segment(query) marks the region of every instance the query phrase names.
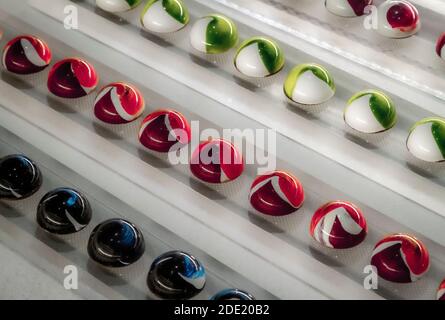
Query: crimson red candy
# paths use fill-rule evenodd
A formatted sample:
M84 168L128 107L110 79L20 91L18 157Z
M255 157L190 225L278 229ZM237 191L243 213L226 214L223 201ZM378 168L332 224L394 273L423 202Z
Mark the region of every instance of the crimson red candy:
M430 262L428 250L421 241L412 236L404 234L396 234L385 237L377 243L372 254L371 264L377 268L378 275L384 279L392 282L401 283L407 283L414 282L420 278L428 271Z
M49 73L47 85L50 92L57 96L64 98L79 98L85 96L95 89L98 83L98 76L93 66L83 59L77 58L69 58L57 62L52 68Z
M436 295L437 300L445 301L445 278L441 283L437 291L437 297Z
M94 113L97 118L107 123L114 124L121 124L130 122L135 120L143 113L145 106L144 98L138 89L130 85L120 82L112 83L101 89L94 103Z
M436 52L440 58L445 59L445 31L444 34L443 32L439 38L438 37L436 48Z
M51 51L47 44L42 40L36 37L29 35L21 35L9 41L4 48L3 53L3 65L10 72L18 74L31 74L39 72L46 68L50 64L52 56Z
M252 184L249 196L250 202L255 209L264 214L274 216L281 216L291 214L301 207L304 201L304 192L303 187L299 180L291 174L281 171L275 171L257 177Z
M314 214L311 221L310 230L311 236L318 242L327 247L338 249L344 249L353 247L359 244L365 239L367 232L367 223L360 209L351 203L343 201L332 201L319 208Z
M233 144L223 139L216 139L201 143L192 155L190 167L193 174L199 179L208 183L222 183L234 180L240 176L244 169L243 157Z
M164 153L176 150L188 144L191 138L191 131L190 126L186 118L179 112L172 110L158 110L148 115L143 121L139 133L139 139L142 145L151 150Z

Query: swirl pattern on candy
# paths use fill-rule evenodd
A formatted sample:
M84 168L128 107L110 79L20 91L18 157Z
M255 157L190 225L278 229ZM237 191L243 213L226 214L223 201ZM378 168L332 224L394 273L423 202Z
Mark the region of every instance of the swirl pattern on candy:
M52 68L49 73L47 85L50 92L59 97L66 98L79 98L87 95L96 88L99 80L96 72L93 66L83 59L77 58L67 58L56 63Z
M145 245L144 238L140 230L135 225L128 221L121 219L109 219L96 226L90 236L88 243L88 253L91 259L102 265L109 267L125 267L137 261L143 254L145 250Z
M372 134L386 131L394 127L397 121L397 116L394 104L390 98L385 94L375 90L365 90L356 94L348 101L347 106L344 111L344 120L347 125L353 129L362 133Z
M188 9L181 0L150 0L146 5L141 15L141 23L144 28L145 29L151 32L158 33L170 33L178 31L183 28L188 24L190 19Z
M315 105L324 103L333 97L335 93L335 86L333 78L325 68L316 64L311 63L309 64L301 64L292 69L285 81L284 86L284 93L289 99L296 103L304 105Z
M413 35L418 32L421 26L418 10L410 2L403 0L389 0L381 4L378 9L378 32L385 37L394 38L405 38Z
M417 122L411 129L406 144L410 153L417 158L427 162L441 162L445 161L445 119L441 118L427 118Z
M421 241L412 236L404 234L395 234L386 237L377 243L372 254L371 264L377 268L378 275L384 279L392 282L401 283L408 283L417 281L428 271L430 262L428 250Z
M209 299L212 300L218 300L222 301L233 300L255 300L255 298L249 293L239 289L224 289L216 294Z
M291 174L281 171L275 171L267 174L258 176L253 183L250 190L249 199L252 206L258 211L264 214L274 216L281 216L291 214L301 207L304 201L304 192L303 187L298 179Z
M336 15L344 17L354 17L361 16L365 14L365 8L373 3L373 0L325 0L325 6L327 10Z
M316 241L327 247L337 249L345 249L354 247L361 243L365 238L367 234L367 223L360 209L351 203L343 201L334 201L326 204L319 208L313 215L310 226L310 234Z
M131 122L138 118L143 113L145 106L144 98L138 89L130 85L120 82L112 83L101 89L94 103L94 113L97 118L104 122L112 124L121 124Z
M244 169L243 157L232 143L222 139L217 139L201 143L193 153L191 159L190 168L194 176L203 181L209 183L222 183L234 180L240 176Z
M220 54L226 52L235 46L238 41L238 32L235 23L230 19L224 16L217 14L206 16L201 18L194 24L190 33L190 39L192 47L201 53L212 54Z
M37 165L29 158L23 155L9 155L0 159L0 199L15 200L20 200L29 197L39 190L42 183L42 175Z
M436 299L441 301L445 301L445 279L444 279L439 286L438 291L437 289Z
M186 118L179 112L172 110L159 110L149 114L143 121L139 133L139 140L142 145L151 150L164 153L177 150L190 142L191 136L191 131L190 126Z
M284 54L280 47L272 40L262 37L254 37L243 42L238 50L234 60L235 68L241 73L249 77L260 78L268 77L281 71L285 64Z
M13 39L7 43L3 51L3 66L10 72L17 74L31 74L39 72L46 68L50 64L52 56L51 51L47 44L42 40L34 36L28 35L22 35Z
M128 11L138 6L142 1L143 0L96 0L96 5L101 9L108 12L113 13L118 13Z
M147 279L147 284L151 292L164 299L189 299L200 293L204 288L206 281L206 276L205 269L195 257L187 253L180 251L172 251L161 255L152 263Z
M79 231L85 228L91 220L92 214L91 207L86 197L76 190L69 188L58 188L46 194L41 200L38 206L37 213L37 223L45 230L54 234L71 234Z
M445 33L444 33L438 38L436 48L436 52L440 58L445 59Z

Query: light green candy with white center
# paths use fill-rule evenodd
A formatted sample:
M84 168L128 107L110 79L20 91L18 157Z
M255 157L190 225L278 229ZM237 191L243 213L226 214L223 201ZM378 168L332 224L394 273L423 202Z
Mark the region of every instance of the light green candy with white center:
M142 1L143 0L96 0L96 5L101 9L108 12L113 13L118 13L127 11L132 9L138 6Z
M436 117L424 119L416 123L411 129L406 144L409 152L417 158L427 162L432 162L436 163L445 161L445 119Z
M317 64L310 63L306 64L302 64L297 66L291 70L286 79L284 85L284 92L287 97L294 102L303 105L318 105L326 102L334 96L336 89L333 77L330 74L325 68Z
M190 19L188 9L181 0L149 0L143 10L140 18L142 26L148 31L156 33L170 33L178 31L185 27L189 22Z

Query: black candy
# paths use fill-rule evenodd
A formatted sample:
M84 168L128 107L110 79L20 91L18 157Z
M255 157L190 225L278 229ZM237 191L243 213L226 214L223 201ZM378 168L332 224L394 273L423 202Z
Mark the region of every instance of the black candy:
M255 300L255 299L251 294L239 289L226 289L219 292L210 298L210 300L222 300L220 301L227 300Z

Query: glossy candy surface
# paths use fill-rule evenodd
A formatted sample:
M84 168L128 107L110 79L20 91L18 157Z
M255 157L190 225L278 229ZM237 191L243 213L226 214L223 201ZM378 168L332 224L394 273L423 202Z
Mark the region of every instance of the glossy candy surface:
M373 0L325 0L325 5L328 10L332 13L339 16L346 17L354 17L361 16L365 13L365 9L368 5L372 5Z
M235 66L239 72L249 77L260 78L267 77L280 71L284 66L285 61L283 52L279 46L272 40L264 37L254 37L243 42L237 52L234 62Z
M139 132L139 142L147 148L151 150L164 153L176 150L188 144L191 138L191 131L190 126L186 118L179 112L172 110L159 110L152 113L145 118L142 123Z
M57 62L51 69L49 73L47 85L50 92L57 96L64 98L79 98L85 96L95 89L98 83L98 76L93 66L83 59L77 58L69 58Z
M190 167L193 174L199 179L205 182L212 183L222 183L234 180L240 176L244 169L243 157L232 143L222 139L216 139L201 143L196 150L192 154Z
M408 283L417 281L420 278L428 271L430 262L429 259L429 254L427 249L422 242L414 237L404 234L396 234L385 237L377 243L372 254L371 264L377 268L378 275L384 279L392 282L401 283Z
M275 171L267 174L258 176L254 181L251 187L249 197L250 203L255 209L264 214L274 216L281 216L291 214L301 207L304 201L304 191L300 181L291 174L281 171Z
M436 52L440 58L445 59L445 33L444 33L438 38L436 46Z
M96 0L96 5L103 10L111 13L115 13L124 12L132 9L138 6L142 1L143 0Z
M150 0L146 5L141 15L141 23L144 28L145 29L151 32L158 33L169 33L178 31L183 28L188 24L190 19L188 9L181 0Z
M112 124L121 124L131 122L138 118L143 113L145 106L144 98L138 89L133 86L120 82L107 85L99 93L94 104L94 113L97 118L104 122Z
M164 299L189 299L200 293L204 287L206 282L206 274L204 268L196 258L189 254L181 251L173 251L163 254L155 259L150 268L147 279L147 284L151 292Z
M242 290L236 289L226 289L219 292L210 298L210 300L218 300L222 301L227 300L255 300L255 298L249 293Z
M143 254L145 250L145 244L143 236L140 230L135 225L128 221L121 219L111 219L103 222L96 226L90 236L88 243L88 253L90 258L102 265L109 267L125 267L137 261Z
M15 200L20 200L28 197L34 194L41 187L42 181L42 175L36 164L29 158L23 155L9 155L0 159L0 199Z
M365 219L361 210L351 203L343 201L334 201L326 204L319 208L313 215L310 226L310 234L316 241L329 248L342 249L351 248L359 244L365 239L367 232L367 224Z
M427 162L441 162L445 161L445 119L439 118L427 118L417 122L411 129L406 144L409 151L413 156Z
M190 39L192 47L201 53L212 54L220 54L228 51L236 45L238 41L238 32L236 26L232 20L224 16L217 14L206 16L201 18L194 24L190 33Z
M91 220L92 214L91 207L86 197L76 190L69 188L58 188L46 194L41 200L37 209L37 223L45 230L54 234L71 234L79 231L85 228Z
M7 43L3 51L3 66L10 72L18 74L31 74L39 72L46 68L50 64L52 56L51 51L47 44L42 40L36 37L29 35L22 35L13 39Z
M310 63L311 64L301 64L292 69L285 80L284 89L285 95L293 102L304 105L315 105L324 103L333 97L335 93L335 86L333 78L325 68L319 65Z
M444 279L439 286L439 287L437 291L436 298L438 300L445 301L445 279Z
M378 9L378 32L385 37L394 38L405 38L413 35L418 32L421 26L418 10L409 2L404 0L389 0L381 4Z
M375 90L365 90L356 94L348 101L347 106L344 111L344 120L347 125L353 129L362 133L372 134L386 131L394 127L397 121L396 109L391 99L385 94Z

